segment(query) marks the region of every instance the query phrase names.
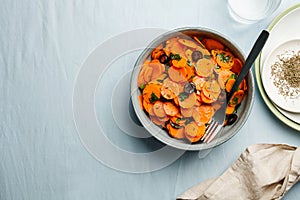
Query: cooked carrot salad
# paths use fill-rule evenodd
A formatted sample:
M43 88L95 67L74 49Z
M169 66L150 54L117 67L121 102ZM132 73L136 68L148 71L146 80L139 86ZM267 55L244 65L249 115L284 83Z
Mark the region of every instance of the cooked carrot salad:
M230 91L243 64L241 60L234 56L227 47L218 41L210 38L200 39L195 36L190 38L174 37L169 39L155 48L144 62L139 73L138 80L138 86L141 91L139 98L140 106L144 110L154 124L166 130L171 137L188 141L192 143L198 142L205 133L207 125L215 113L225 101L226 97L226 93ZM235 113L243 98L247 89L247 85L246 80L243 80L238 89L230 100L226 110L227 118ZM233 123L226 120L224 125Z

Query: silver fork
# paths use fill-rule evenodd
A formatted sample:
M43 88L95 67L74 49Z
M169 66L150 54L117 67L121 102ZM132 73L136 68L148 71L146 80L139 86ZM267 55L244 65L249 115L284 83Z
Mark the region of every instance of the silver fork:
M232 88L226 98L226 100L219 110L217 110L212 118L208 124L206 131L204 135L201 139L202 142L208 143L212 141L221 130L223 127L224 122L226 114L226 109L229 102L234 93L238 88L241 82L245 77L250 69L253 63L259 54L266 42L269 35L269 33L265 30L263 30L257 39L248 56L243 67L236 80Z

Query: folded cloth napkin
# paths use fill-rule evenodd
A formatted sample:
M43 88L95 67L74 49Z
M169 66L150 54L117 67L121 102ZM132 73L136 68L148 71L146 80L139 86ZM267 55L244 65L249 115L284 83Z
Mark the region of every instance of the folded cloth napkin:
M293 185L299 181L300 177L300 148L282 144L256 144L247 148L235 162L219 177L205 181L191 188L182 194L178 196L177 200L236 200L240 199L245 200L249 199L254 200L270 200L281 199L284 195Z

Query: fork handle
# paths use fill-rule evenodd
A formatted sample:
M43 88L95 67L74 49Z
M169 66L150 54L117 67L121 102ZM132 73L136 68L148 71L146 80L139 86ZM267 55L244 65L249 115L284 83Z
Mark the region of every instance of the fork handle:
M264 46L268 38L269 34L269 32L265 30L263 30L257 39L248 56L235 82L227 97L227 103L229 102L232 97L234 93L238 88L240 84L247 74L255 60Z

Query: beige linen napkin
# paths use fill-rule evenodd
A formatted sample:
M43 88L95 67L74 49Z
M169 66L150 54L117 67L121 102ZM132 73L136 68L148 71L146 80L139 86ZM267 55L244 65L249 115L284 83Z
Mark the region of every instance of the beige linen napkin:
M258 199L262 200L281 199L286 192L300 179L300 152L299 148L287 145L279 144L256 144L247 148L235 162L219 177L214 179L210 179L191 188L179 196L177 199L188 200L236 200L240 199L245 200L249 199L254 200Z

